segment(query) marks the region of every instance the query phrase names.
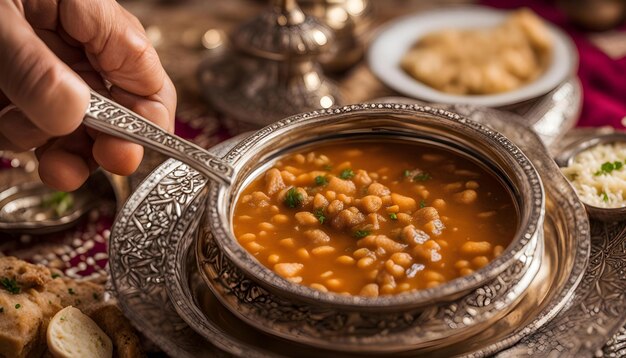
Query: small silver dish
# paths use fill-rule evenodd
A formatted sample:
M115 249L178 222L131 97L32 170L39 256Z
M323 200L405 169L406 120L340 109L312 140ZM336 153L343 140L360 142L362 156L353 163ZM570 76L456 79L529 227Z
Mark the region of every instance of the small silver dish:
M55 212L55 208L45 205L46 199L58 193L41 182L28 182L10 187L0 193L0 232L27 234L44 234L64 230L74 225L78 220L98 203L97 198L111 192L111 186L102 170L98 171L89 178L87 182L76 191L69 193L71 204L61 212Z
M626 143L626 133L622 132L614 132L610 133L597 135L590 137L586 136L567 145L561 149L555 158L557 165L562 168L571 165L576 155L597 145L614 143L618 142L622 142ZM584 205L589 215L595 219L608 222L626 220L626 207L609 208L599 207L585 202L583 198L579 196L579 198Z

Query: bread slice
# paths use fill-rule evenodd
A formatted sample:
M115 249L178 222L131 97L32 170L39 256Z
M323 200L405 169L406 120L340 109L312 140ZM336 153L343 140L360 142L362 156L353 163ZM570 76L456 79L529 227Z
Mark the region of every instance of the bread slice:
M111 358L113 351L112 343L110 339L98 326L93 320L76 308L68 306L58 312L51 320L47 330L47 335L48 349L55 358L80 358L84 357L103 358Z

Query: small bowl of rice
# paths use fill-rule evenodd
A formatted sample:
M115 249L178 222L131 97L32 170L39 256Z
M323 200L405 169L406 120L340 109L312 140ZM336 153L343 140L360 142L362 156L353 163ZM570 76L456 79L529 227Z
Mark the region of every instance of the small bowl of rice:
M579 198L585 205L589 215L593 218L605 221L615 221L626 220L626 133L615 132L590 138L586 138L572 143L563 149L556 159L561 171L575 190Z

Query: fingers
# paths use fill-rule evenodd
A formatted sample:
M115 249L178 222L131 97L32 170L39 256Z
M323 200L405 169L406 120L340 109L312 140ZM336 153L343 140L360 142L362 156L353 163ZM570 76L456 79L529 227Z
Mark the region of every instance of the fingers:
M30 26L13 5L6 2L0 2L0 14L4 14L0 23L0 88L10 101L20 108L33 124L49 135L65 135L76 129L81 122L88 103L89 95L87 85L62 62L54 55L36 35Z
M94 65L105 74L106 78L112 83L130 92L143 96L149 96L159 91L162 87L166 76L156 52L150 43L142 29L138 28L130 16L116 2L109 0L68 0L59 3L59 16L62 26L69 35L83 44L87 52L92 55L95 61Z
M82 126L71 134L67 136L53 140L44 146L39 148L36 152L39 162L39 174L42 181L52 187L65 191L72 191L78 188L88 177L91 171L97 167L91 155L92 139L85 133L85 128Z
M62 191L72 191L77 189L86 181L90 174L90 170L85 160L78 155L71 153L61 149L51 149L44 152L39 159L39 175L42 181L47 185Z
M6 113L0 117L0 131L10 144L4 148L0 144L0 149L9 149L20 152L41 146L47 142L51 137L43 132L25 117L23 113L16 108Z

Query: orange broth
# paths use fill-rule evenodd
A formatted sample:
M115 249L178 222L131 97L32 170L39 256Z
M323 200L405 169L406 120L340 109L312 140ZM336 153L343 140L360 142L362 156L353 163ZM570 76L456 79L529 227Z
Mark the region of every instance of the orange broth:
M511 243L518 226L518 214L510 192L495 176L473 160L448 150L422 144L402 142L353 141L319 145L311 150L291 154L276 161L273 166L249 184L238 198L234 212L233 225L234 233L241 245L263 264L288 280L323 291L369 296L393 294L432 287L481 269Z

